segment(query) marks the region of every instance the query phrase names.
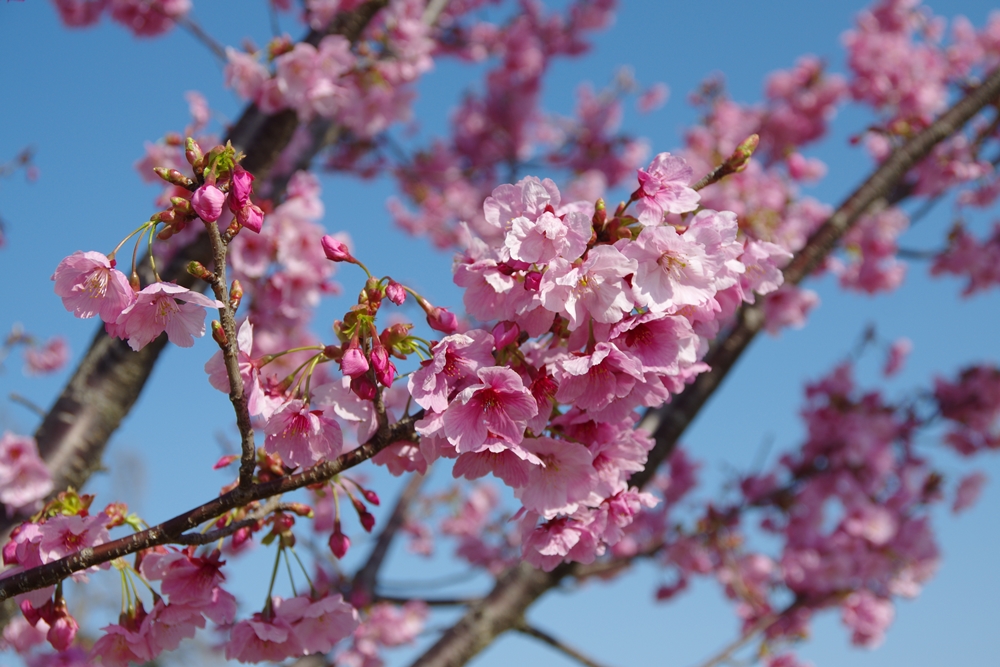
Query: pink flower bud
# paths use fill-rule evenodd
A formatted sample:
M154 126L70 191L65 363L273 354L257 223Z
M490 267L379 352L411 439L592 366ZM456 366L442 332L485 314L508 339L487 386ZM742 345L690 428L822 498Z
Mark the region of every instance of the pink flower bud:
M350 539L341 532L339 522L336 526L334 531L331 535L329 542L330 549L336 558L341 559L345 556L350 546Z
M236 212L236 216L237 222L244 227L255 233L260 233L263 221L263 212L256 204L250 204Z
M375 516L366 511L359 514L360 521L363 527L366 532L371 532L375 524Z
M221 190L213 185L204 185L195 192L191 199L191 203L195 211L201 219L207 222L214 222L220 217L226 196Z
M369 364L362 351L358 347L355 339L344 353L341 359L341 367L344 374L354 378L361 376L367 372L369 368Z
M373 400L376 394L376 386L367 375L362 375L352 379L350 385L352 391L360 398L367 401Z
M538 271L531 271L526 274L524 284L526 291L538 291L542 277L542 273Z
M250 203L249 198L252 191L252 184L254 180L254 176L241 167L237 165L234 169L231 181L228 201L228 205L231 211L235 213L246 207Z
M344 261L352 263L356 261L351 254L346 245L329 235L324 235L321 240L321 243L327 258L332 261L339 262Z
M435 330L449 335L457 332L458 326L458 321L456 316L444 308L436 307L427 313L427 321L430 327Z
M226 467L236 460L240 458L240 456L235 454L229 455L224 455L214 464L213 469L215 470L220 469Z
M367 489L362 489L362 492L366 500L373 505L377 506L380 505L380 500L378 496L374 491Z
M371 355L371 362L375 371L376 379L382 384L387 387L391 385L396 373L396 368L389 358L388 353L385 347L380 344L373 348Z
M520 333L519 326L515 323L507 321L503 321L498 323L492 330L492 334L494 338L496 348L499 349L516 342Z
M406 294L405 290L402 285L392 280L390 280L385 289L386 297L396 305L401 305L404 303Z

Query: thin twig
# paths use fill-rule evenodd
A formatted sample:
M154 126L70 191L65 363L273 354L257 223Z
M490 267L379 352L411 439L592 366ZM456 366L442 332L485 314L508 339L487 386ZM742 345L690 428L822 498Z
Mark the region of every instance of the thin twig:
M597 662L555 637L528 624L523 620L513 628L521 633L535 638L547 644L558 651L588 667L605 667Z
M188 32L198 41L211 51L215 57L223 63L228 62L228 58L224 47L218 42L204 31L196 22L185 16L173 19L180 27Z
M432 607L463 606L467 606L479 601L481 598L422 598L391 596L375 593L372 597L372 602L384 602L401 605L405 604L409 602L418 601Z
M18 393L13 392L9 394L9 399L13 402L21 405L43 419L47 414L45 410L33 402L29 399Z

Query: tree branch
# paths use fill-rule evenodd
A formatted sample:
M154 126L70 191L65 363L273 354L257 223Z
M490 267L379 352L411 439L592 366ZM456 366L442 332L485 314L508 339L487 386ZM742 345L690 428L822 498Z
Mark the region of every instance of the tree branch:
M603 666L555 637L528 624L526 621L522 620L514 629L522 633L540 640L562 653L588 667L603 667Z
M391 426L380 430L366 443L334 460L324 461L307 470L243 489L239 487L178 516L145 530L93 547L85 549L56 561L0 579L0 602L16 595L55 584L76 572L155 546L185 541L184 533L252 501L269 498L326 480L369 459L394 442L416 439L414 424L422 417L422 413L404 418Z

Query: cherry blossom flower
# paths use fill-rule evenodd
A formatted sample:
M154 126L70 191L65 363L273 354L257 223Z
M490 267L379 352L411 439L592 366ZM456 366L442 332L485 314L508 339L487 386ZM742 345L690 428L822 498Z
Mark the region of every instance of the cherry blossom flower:
M547 519L562 514L570 514L576 511L577 503L588 497L594 485L595 479L592 464L593 454L584 446L576 443L544 437L525 439L521 445L541 460L541 465L529 466L527 484L515 493L526 509L535 512Z
M43 374L57 371L65 365L69 357L69 349L64 337L53 337L41 347L30 347L25 352L26 370L32 374Z
M253 326L248 318L244 320L239 329L237 337L238 347L238 364L247 399L247 404L250 416L263 414L268 418L273 411L273 406L270 406L262 386L259 366L260 360L252 358L251 354L253 349ZM211 357L204 367L209 376L209 382L215 388L227 394L231 391L222 350Z
M498 445L502 448L513 448L522 441L527 420L537 414L537 404L517 373L507 368L493 366L479 369L476 374L481 382L465 388L457 395L443 415L444 429L448 439L459 452L472 452Z
M47 467L40 457L34 438L16 435L5 431L0 441L0 501L8 507L8 512L31 506L48 495L53 489L52 479Z
M411 375L408 381L408 387L414 401L425 409L443 413L448 406L448 399L451 392L464 387L478 378L477 371L481 368L495 365L495 361L492 353L493 341L492 335L482 329L475 329L462 334L448 335L432 347L432 358L423 363L420 368Z
M194 336L201 337L205 332L205 312L202 308L224 308L222 302L171 283L158 282L147 286L136 295L136 300L122 312L116 323L131 348L138 351L166 330L169 341L181 347L192 347Z
M646 169L638 171L639 187L637 209L639 221L644 225L653 226L661 224L665 213L685 213L696 209L701 196L688 186L694 171L682 158L674 156L669 153L659 153Z
M339 423L324 414L323 410L309 410L309 406L300 399L295 399L287 402L273 413L265 426L265 447L270 451L278 453L287 465L308 467L324 459L331 459L339 456L343 448L343 436Z
M351 634L359 625L358 614L354 607L344 601L341 595L333 594L316 600L302 595L284 600L278 610L278 615L291 625L305 653L327 653L340 641Z
M240 621L232 627L229 641L225 647L225 659L247 663L270 662L280 662L287 658L306 654L292 625L278 613L272 614L270 618L266 618L260 613L255 613L251 619ZM280 612L281 598L272 598L273 609Z
M586 322L588 316L601 323L616 323L632 310L633 300L624 277L637 271L637 261L625 256L616 247L601 245L592 249L583 263L576 267L562 258L554 259L543 276L539 289L545 309L567 316L570 323L570 330L574 330Z
M79 318L89 318L99 315L104 322L115 322L124 310L133 304L136 297L125 275L113 268L112 262L103 254L92 251L84 252L78 251L61 261L51 278L55 283L55 292L62 298L64 306Z
M203 221L210 222L214 222L220 217L226 200L226 194L214 185L207 184L202 186L195 191L191 198L191 203L194 210Z

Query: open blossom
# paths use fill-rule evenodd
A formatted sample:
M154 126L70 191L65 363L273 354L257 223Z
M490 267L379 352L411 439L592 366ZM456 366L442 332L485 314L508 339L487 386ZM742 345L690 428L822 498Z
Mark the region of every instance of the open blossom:
M633 301L624 278L637 270L636 261L625 256L614 246L601 245L592 249L583 263L578 266L572 265L562 258L558 258L552 262L542 278L539 289L544 307L548 310L566 316L570 322L569 328L573 330L586 322L588 315L600 323L616 323L632 310Z
M561 218L546 210L534 220L521 216L511 220L511 228L505 238L505 250L513 260L531 263L545 264L557 257L562 257L571 261L581 256L586 249L593 231L589 217L581 212L572 211Z
M661 224L664 213L684 213L694 210L700 200L700 195L688 185L693 175L692 169L682 158L674 156L669 153L659 153L645 170L638 170L639 187L639 200L637 204L638 219L642 224L651 226Z
M265 447L270 451L277 452L287 465L307 467L323 459L330 459L338 457L343 448L343 435L339 424L320 410L309 410L309 406L300 399L294 399L286 403L275 411L265 426Z
M122 312L116 323L120 336L126 338L132 350L139 350L165 331L171 343L184 347L192 347L194 336L202 337L205 332L205 308L223 308L222 302L171 283L158 282L147 286L137 294L135 302Z
M103 254L93 251L82 252L78 251L61 261L51 278L55 283L55 293L62 298L64 306L79 318L89 318L99 315L104 322L115 322L122 312L134 302L136 297L125 275L114 268L112 262Z
M422 407L437 412L444 412L448 405L448 398L451 392L477 380L476 372L481 368L493 366L495 362L492 354L493 338L487 331L475 329L462 334L447 336L432 347L432 358L423 363L420 368L411 375L408 386L414 401Z
M595 478L592 463L593 456L586 446L572 442L543 437L527 439L521 445L541 460L541 465L529 466L527 485L517 490L517 495L526 509L536 512L546 518L552 518L561 513L569 514L577 510L577 503L587 498L594 486Z
M0 439L0 501L10 509L17 509L29 506L48 495L52 490L53 486L50 473L45 463L41 460L35 440L26 436L19 436L6 431Z
M479 369L477 373L480 383L472 385L459 392L443 416L444 427L446 436L459 452L475 452L498 445L502 448L513 448L522 441L527 420L537 413L537 404L519 375L510 369L496 366Z
M280 662L289 657L305 655L303 647L290 623L279 614L275 614L266 619L259 613L255 613L252 619L240 621L232 627L229 641L226 645L225 652L226 659L245 663L270 662ZM273 603L276 610L280 610L280 598L275 598Z
M327 653L340 641L351 634L359 625L358 614L354 607L344 601L341 595L334 594L315 600L303 595L284 600L278 611L278 615L290 623L305 653Z
M261 383L259 361L252 358L251 354L253 349L253 326L247 318L241 325L237 335L238 347L238 364L247 399L247 404L250 416L264 413L269 406ZM209 382L215 388L227 394L231 391L222 351L221 350L209 359L204 368L209 375Z
M25 352L26 370L33 374L40 374L54 372L63 367L69 358L69 349L64 337L53 337L42 346L28 348Z

